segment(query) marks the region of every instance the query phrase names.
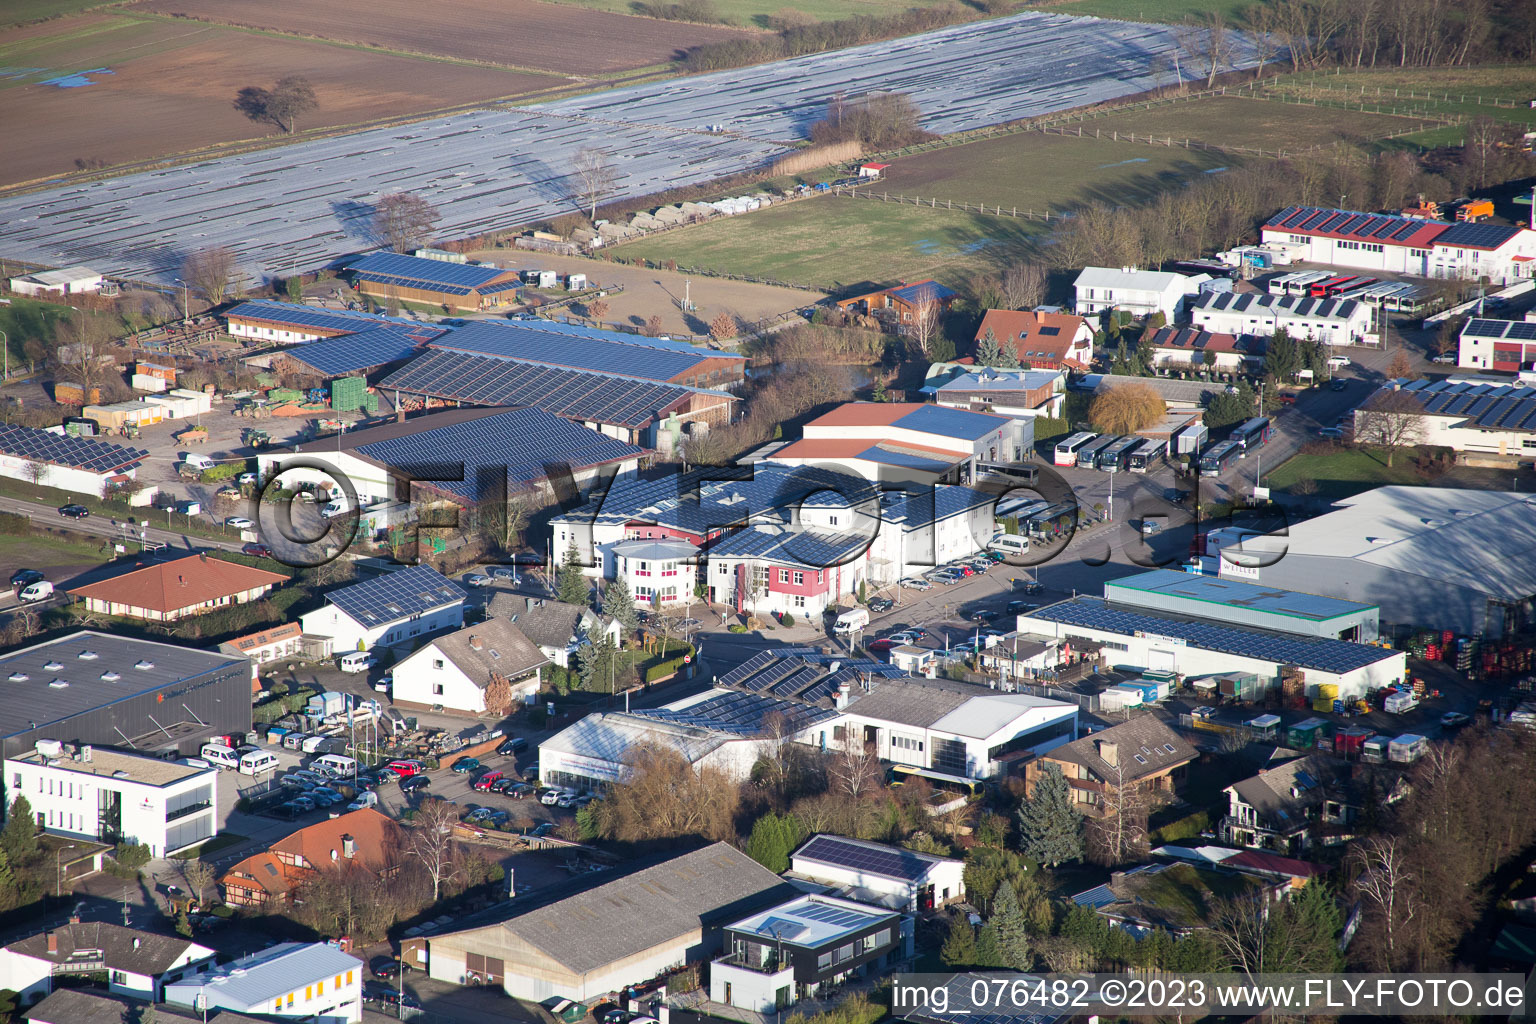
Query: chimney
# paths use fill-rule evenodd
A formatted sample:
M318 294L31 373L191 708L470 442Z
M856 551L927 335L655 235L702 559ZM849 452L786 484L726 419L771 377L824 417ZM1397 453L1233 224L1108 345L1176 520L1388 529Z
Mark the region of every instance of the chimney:
M204 551L199 553L200 561L206 563L208 559L206 551Z
M1112 871L1109 886L1113 892L1122 882L1126 875L1125 871Z
M508 867L505 872L506 888L506 896L508 900L516 898L516 890L514 876L514 868Z
M58 938L56 932L51 930L46 934L47 948L48 953L58 953Z
M354 837L349 834L341 836L343 856L348 859L356 858L356 846Z
M849 700L849 685L845 682L840 684L834 695L834 708L841 710L847 707Z
M1102 740L1096 741L1097 751L1102 760L1110 766L1118 766L1118 750L1117 745L1113 742Z
M76 913L71 913L68 919L70 924L74 925L80 923L80 916Z
M472 650L477 651L482 650L483 646L482 642L478 635L471 635L468 640L468 644Z

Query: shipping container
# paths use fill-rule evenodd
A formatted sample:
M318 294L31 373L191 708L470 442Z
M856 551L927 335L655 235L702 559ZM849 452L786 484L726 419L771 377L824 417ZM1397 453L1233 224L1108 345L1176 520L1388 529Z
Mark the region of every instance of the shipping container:
M1418 705L1418 699L1412 692L1399 690L1390 694L1385 698L1383 706L1385 711L1395 714L1405 713Z
M1331 732L1326 721L1313 717L1291 725L1287 731L1287 745L1296 750L1313 749L1318 745L1320 738L1331 740Z
M1140 706L1145 700L1142 691L1137 687L1125 684L1116 684L1100 694L1100 710L1105 711L1123 710L1127 708Z
M307 705L306 716L312 718L322 718L345 710L347 701L347 695L338 691L326 691L326 692L310 697Z
M1334 748L1336 753L1346 756L1356 756L1360 755L1367 740L1374 735L1373 731L1364 727L1355 726L1342 730L1335 738Z
M1428 742L1424 736L1416 734L1404 734L1390 741L1388 748L1388 760L1395 763L1412 763L1422 756L1427 748Z
M1372 736L1364 741L1362 745L1361 756L1362 761L1369 763L1381 764L1386 762L1390 738L1383 736Z

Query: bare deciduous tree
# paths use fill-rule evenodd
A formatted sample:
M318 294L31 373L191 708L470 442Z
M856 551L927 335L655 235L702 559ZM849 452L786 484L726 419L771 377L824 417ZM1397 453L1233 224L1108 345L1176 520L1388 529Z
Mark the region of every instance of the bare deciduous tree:
M411 824L411 830L407 845L409 851L427 873L432 885L432 899L434 903L440 898L443 885L457 876L460 870L458 845L453 839L453 830L458 821L455 806L439 798L429 798L421 804Z
M237 256L230 248L220 246L203 249L189 255L183 260L182 273L185 281L194 289L202 293L210 304L216 306L223 302L231 290L237 270Z
M1031 309L1043 302L1047 278L1045 267L1034 262L1022 262L1009 265L1003 272L999 283L1000 291L1007 308L1015 310Z
M625 841L694 837L716 840L736 837L735 818L740 802L740 788L726 773L706 765L694 766L672 749L642 743L626 752L624 780L614 786L600 803L592 805L602 832L609 837Z
M595 220L597 207L602 198L611 193L617 180L618 173L610 152L600 147L583 147L574 154L571 163L573 189L580 206L590 210L589 216Z
M920 298L912 304L911 319L902 325L917 352L924 360L931 360L932 343L938 336L941 318L941 304L936 298L929 296Z
M1412 922L1419 910L1416 888L1416 876L1410 868L1410 860L1406 846L1400 838L1375 834L1357 842L1349 854L1360 870L1355 886L1367 909L1379 922L1385 947L1386 967L1390 968L1398 962L1398 933Z
M843 731L842 742L832 749L828 775L839 790L855 802L878 778L880 770L879 762L867 748L859 732L859 727L848 724L841 727Z
M1415 446L1422 439L1423 408L1418 399L1400 389L1376 392L1355 414L1355 441L1380 446L1386 450L1388 467L1392 466L1395 453L1398 448Z
M416 193L399 192L383 195L375 206L372 218L372 231L375 239L395 252L405 252L428 242L440 219L440 211L429 201Z
M1107 865L1121 864L1141 856L1147 849L1147 827L1150 803L1147 793L1124 765L1109 766L1109 772L1100 795L1100 815L1088 819L1086 832L1091 858Z
M215 880L215 872L211 866L200 860L190 860L183 869L183 874L192 892L200 904L206 903L206 893Z
M252 121L269 121L286 133L296 132L298 118L318 108L318 101L312 85L303 75L289 75L279 80L271 90L256 86L247 86L240 89L234 101L235 109Z
M91 402L92 392L101 390L110 361L109 352L113 345L110 331L105 321L82 310L76 310L73 316L59 321L55 328L55 345L54 356L61 370L81 385L87 403Z

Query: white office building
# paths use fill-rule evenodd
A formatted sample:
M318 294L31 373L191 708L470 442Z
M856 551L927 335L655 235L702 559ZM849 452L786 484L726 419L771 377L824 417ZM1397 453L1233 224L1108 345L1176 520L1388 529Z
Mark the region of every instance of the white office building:
M1169 324L1173 323L1183 311L1188 297L1198 292L1201 284L1211 280L1209 275L1202 274L1191 276L1173 273L1125 268L1084 267L1074 282L1076 314L1087 316L1097 314L1107 310L1123 310L1139 317L1161 312Z
M216 786L217 769L41 739L34 750L5 760L4 769L8 800L25 795L40 827L53 834L109 844L126 841L146 845L155 857L163 857L211 838L218 833Z
M220 1010L298 1019L317 1024L352 1024L362 1019L362 984L366 970L363 961L342 951L336 944L291 942L278 945L165 986L164 999L170 1004L195 1010Z
M412 642L418 638L462 627L466 592L458 585L428 565L415 565L326 593L326 606L300 616L304 634L330 639L333 652L338 654Z
M1263 241L1293 246L1301 261L1336 267L1444 279L1476 280L1487 277L1494 284L1508 284L1531 276L1536 263L1536 233L1525 228L1484 223L1451 223L1403 216L1311 207L1289 207L1274 216L1261 230Z
M1364 303L1348 300L1321 299L1250 292L1201 293L1190 305L1191 322L1195 327L1207 332L1268 337L1278 330L1285 330L1294 340L1306 339L1332 345L1360 344L1370 339L1373 322L1372 308Z

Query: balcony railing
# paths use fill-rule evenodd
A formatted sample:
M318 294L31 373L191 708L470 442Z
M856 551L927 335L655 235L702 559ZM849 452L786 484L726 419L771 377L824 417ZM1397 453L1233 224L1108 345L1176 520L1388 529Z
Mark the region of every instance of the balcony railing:
M166 815L166 821L173 821L210 808L212 805L211 801L204 801L193 804L184 806L175 810L168 811Z
M761 962L754 959L750 959L740 954L734 953L727 956L717 958L714 962L720 964L743 969L767 975L772 975L791 970L791 965L787 962L779 962L775 957L770 957L767 961Z

